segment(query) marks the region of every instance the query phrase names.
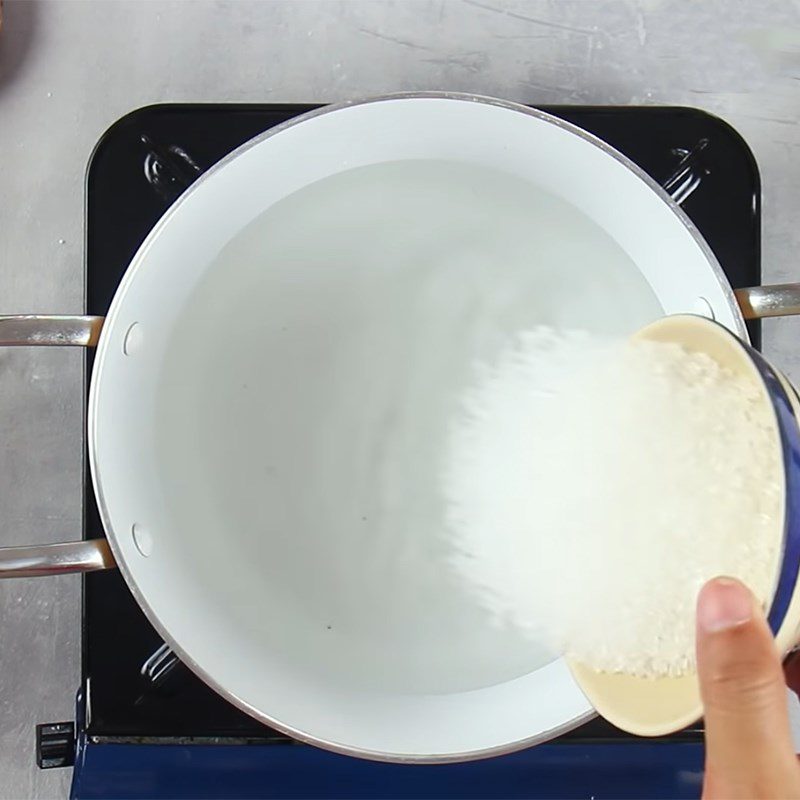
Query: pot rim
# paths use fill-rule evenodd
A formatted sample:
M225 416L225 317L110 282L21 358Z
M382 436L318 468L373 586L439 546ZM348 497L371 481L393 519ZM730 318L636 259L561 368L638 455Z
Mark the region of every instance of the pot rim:
M596 712L590 711L555 727L523 739L469 752L426 754L408 754L373 751L313 736L273 718L219 683L181 648L152 609L128 567L112 526L98 465L96 404L99 380L107 354L107 345L126 291L144 260L143 255L187 198L207 180L244 152L289 128L315 117L350 107L395 100L441 99L485 104L525 114L562 129L588 142L632 171L666 203L695 241L716 278L733 313L737 335L748 343L749 338L742 314L731 286L715 256L692 221L662 187L631 160L598 137L571 123L535 108L514 102L470 93L423 91L393 93L323 106L292 118L259 134L234 150L201 175L171 206L152 229L133 257L115 294L100 337L90 384L87 419L89 464L100 516L112 553L131 592L150 623L180 658L199 678L236 707L263 723L299 741L341 754L384 762L407 763L453 763L504 755L549 741L578 727L596 717Z

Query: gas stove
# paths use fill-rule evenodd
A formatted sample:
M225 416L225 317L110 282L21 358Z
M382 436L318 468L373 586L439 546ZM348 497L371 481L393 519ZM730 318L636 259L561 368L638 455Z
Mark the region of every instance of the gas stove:
M118 571L86 574L83 595L82 678L75 722L37 726L37 754L42 768L75 765L71 795L76 798L181 797L586 797L698 796L702 778L702 726L697 726L662 740L638 741L597 719L553 742L510 755L464 765L409 766L372 763L323 752L270 729L231 706L184 667L147 622ZM86 181L86 313L104 316L131 257L163 213L198 176L244 141L314 106L280 105L157 105L135 111L114 124L101 139L91 157ZM599 136L635 161L675 198L704 235L734 287L760 284L760 187L758 169L746 144L728 124L703 112L686 108L545 107L544 109ZM102 529L87 473L83 535L94 536ZM750 323L753 343L760 343L759 323Z

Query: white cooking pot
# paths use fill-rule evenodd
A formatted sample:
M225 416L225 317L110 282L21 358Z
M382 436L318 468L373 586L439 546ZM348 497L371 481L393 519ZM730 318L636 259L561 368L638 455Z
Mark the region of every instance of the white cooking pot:
M446 426L476 360L490 359L515 331L544 322L627 334L661 314L705 312L746 340L745 318L800 312L798 286L732 290L709 248L675 202L632 162L583 130L542 112L492 98L419 93L327 107L292 120L251 140L202 176L166 213L134 256L106 317L8 317L0 319L0 345L97 345L89 399L88 436L91 473L107 539L0 551L0 571L6 577L119 567L149 620L191 669L235 706L294 737L340 752L384 760L448 761L508 752L570 730L594 714L564 665L512 630L498 630L448 572L438 485Z

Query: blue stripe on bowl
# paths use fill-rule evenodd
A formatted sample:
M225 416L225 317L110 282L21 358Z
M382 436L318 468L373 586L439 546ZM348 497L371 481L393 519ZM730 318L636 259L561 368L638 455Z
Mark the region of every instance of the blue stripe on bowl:
M786 617L800 571L800 429L785 388L768 362L756 351L746 344L742 344L765 382L776 414L784 462L785 502L783 549L779 576L768 616L768 621L773 634L777 634Z

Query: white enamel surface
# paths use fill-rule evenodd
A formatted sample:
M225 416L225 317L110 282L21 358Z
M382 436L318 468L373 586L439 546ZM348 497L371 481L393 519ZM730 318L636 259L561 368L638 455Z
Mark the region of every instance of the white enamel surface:
M717 320L735 329L737 320L708 260L681 220L655 192L623 164L565 128L509 108L451 99L417 98L361 104L310 118L246 149L200 182L159 225L137 255L111 310L99 350L90 399L90 454L105 525L121 566L152 619L208 681L262 718L329 746L397 758L462 756L510 746L568 726L591 711L563 665L508 632L493 631L458 593L439 564L443 545L436 504L437 444L474 359L489 357L513 331L546 321L627 333L661 313L693 312L704 297ZM342 200L325 205L326 192L301 189L338 173L388 162L407 162L398 175L378 172L371 190L343 175ZM132 534L134 524L147 533L148 558L143 557ZM445 203L448 181L461 188ZM428 175L412 162L433 161Z

